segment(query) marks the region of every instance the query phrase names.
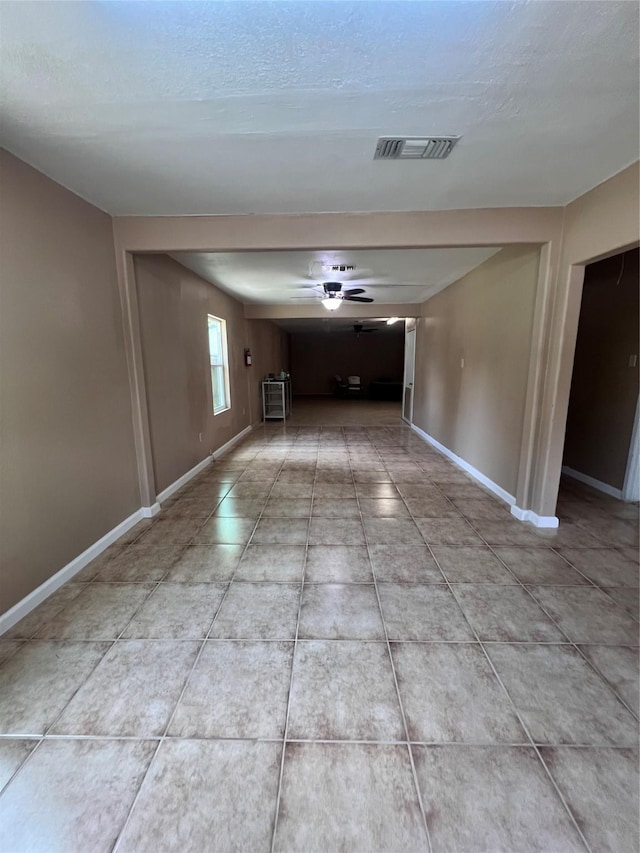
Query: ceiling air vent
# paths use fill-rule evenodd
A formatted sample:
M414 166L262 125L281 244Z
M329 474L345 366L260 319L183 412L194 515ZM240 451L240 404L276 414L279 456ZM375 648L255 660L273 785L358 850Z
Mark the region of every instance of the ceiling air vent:
M387 160L394 159L408 159L412 160L421 159L444 159L449 155L460 138L459 136L443 136L441 137L411 137L403 138L381 137L378 141L375 153L374 159L383 159Z

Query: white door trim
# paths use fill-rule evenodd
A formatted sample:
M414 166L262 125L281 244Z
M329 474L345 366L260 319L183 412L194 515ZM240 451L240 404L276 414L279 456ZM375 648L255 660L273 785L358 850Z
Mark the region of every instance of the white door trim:
M415 390L415 371L416 349L416 326L405 330L405 361L403 377L402 412L401 417L409 425L413 425L413 417ZM412 348L413 356L411 390L410 413L409 420L405 416L405 397L407 385L407 355L408 349L407 342L410 334L413 334L413 344Z
M640 441L640 395L636 407L636 408L626 472L622 492L622 499L629 502L640 501L640 449L639 445Z

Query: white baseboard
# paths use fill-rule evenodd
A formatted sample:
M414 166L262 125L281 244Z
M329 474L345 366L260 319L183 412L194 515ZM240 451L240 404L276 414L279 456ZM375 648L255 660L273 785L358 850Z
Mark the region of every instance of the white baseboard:
M559 527L559 519L555 516L541 516L531 510L523 510L515 504L511 506L511 514L520 521L528 522L539 528L555 529Z
M569 467L562 465L562 473L610 496L622 500L623 496L622 491L592 477Z
M219 448L213 452L212 456L213 460L216 460L231 449L236 444L244 438L248 433L252 431L253 426L249 425L237 434L231 439Z
M180 477L157 495L156 502L161 505L164 502L212 463L214 459L214 455L209 455Z
M148 507L141 507L142 514L144 518L151 518L157 515L161 510L160 503L156 501L155 503Z
M252 426L249 425L220 447L180 477L157 495L156 501L161 504L174 494L211 464L227 452L246 435L252 430Z
M145 517L144 510L149 508L140 508L97 541L8 610L0 616L0 635L8 630L80 571Z
M515 504L516 498L501 487L443 445L438 441L414 424L410 424L411 428L415 432L428 443L433 446L450 459L458 466L468 473L491 491L498 497L510 506Z
M0 617L0 636L12 627L86 566L142 519L155 517L161 510L161 503L227 451L253 429L248 426L212 454L204 459L157 496L155 503L148 507L142 507L110 531L3 614Z

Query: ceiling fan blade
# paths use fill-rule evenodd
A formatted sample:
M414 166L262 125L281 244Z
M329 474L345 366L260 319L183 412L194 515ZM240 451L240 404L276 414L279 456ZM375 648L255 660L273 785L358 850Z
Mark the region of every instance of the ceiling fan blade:
M364 293L366 291L362 288L353 288L355 289L350 289L346 291L343 291L345 295L345 296L349 297Z
M374 300L371 298L366 297L354 296L345 295L343 298L346 301L350 301L364 303L372 303Z

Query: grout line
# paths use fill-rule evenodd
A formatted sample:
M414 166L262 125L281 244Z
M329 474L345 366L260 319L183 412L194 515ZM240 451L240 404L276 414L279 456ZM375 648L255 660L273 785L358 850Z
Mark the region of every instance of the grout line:
M416 739L386 739L342 738L338 739L320 738L287 737L286 741L281 737L202 736L198 735L119 735L53 734L42 736L25 733L0 734L0 741L32 741L38 746L46 741L100 741L154 742L163 741L242 742L246 743L305 744L323 743L330 744L393 745L412 745L432 747L485 748L538 748L628 752L634 750L636 746L607 744L546 742L526 740L504 742L486 741L433 741Z
M566 644L570 645L587 664L588 666L611 691L622 705L632 713L633 717L637 720L639 715L619 696L617 691L591 662L582 651L577 641L573 641L559 623L538 600L525 583L521 581L496 550L484 538L478 529L474 526L473 521L465 517L465 519L493 554L514 577L519 584L566 640ZM615 645L613 644L591 643L595 645ZM617 643L616 646L624 646L625 644ZM574 584L566 588L575 588ZM580 588L584 588L584 585L576 585ZM529 641L534 645L537 641ZM550 643L551 646L557 643Z
M44 741L44 737L41 736L33 739L38 741L34 747L4 784L5 785L0 785L0 794L2 794L22 771L25 766L30 760L34 754L40 747ZM1 737L8 739L12 739L29 740L32 738L27 738L20 736L8 736L6 735Z
M286 749L294 674L299 633L299 628L304 592L311 523L311 515L313 508L317 475L317 466L318 452L314 471L314 476L311 491L310 515L307 521L307 533L301 582L300 587L298 609L292 655L290 675L284 726L280 767L274 814L270 853L274 853L275 849L277 830L280 808Z
M458 601L458 605L478 641L488 663L510 704L515 715L522 729L530 741L551 783L563 805L573 825L586 848L591 853L591 849L575 817L545 762L535 741L530 731L510 694L472 624L467 618ZM495 552L473 525L471 525L475 531L496 556ZM502 561L505 568L510 568ZM455 595L451 589L454 600Z
M585 845L588 851L590 848L576 820L545 763L528 728L525 723L484 647L476 631L460 605L447 581L450 591L471 631L474 635L488 663L510 704L516 717L534 749L544 769L566 810L572 823ZM425 539L427 546L440 571L444 575L439 563L435 557L430 545ZM452 501L436 486L442 495L454 506ZM407 506L414 524L415 520L413 515ZM473 528L477 534L479 532Z
M216 619L225 601L232 583L241 561L244 556L262 516L261 512L254 524L253 530L246 543L241 556L232 575L227 583L225 591L216 609L205 636L201 643L192 665L187 675L177 700L164 728L163 733L158 741L134 798L112 848L112 853L116 853L124 833L129 823L136 804L139 798L145 782L162 743L166 739L168 731L204 650ZM275 478L271 488L270 493L278 477Z
M400 691L395 665L391 651L386 622L380 598L377 580L373 565L359 497L356 489L356 499L360 515L360 519L371 572L374 580L374 588L385 638L388 658L389 660L402 722L407 742L409 742L409 729ZM407 748L414 785L424 827L428 850L433 849L423 800L413 754L411 747L407 744Z

